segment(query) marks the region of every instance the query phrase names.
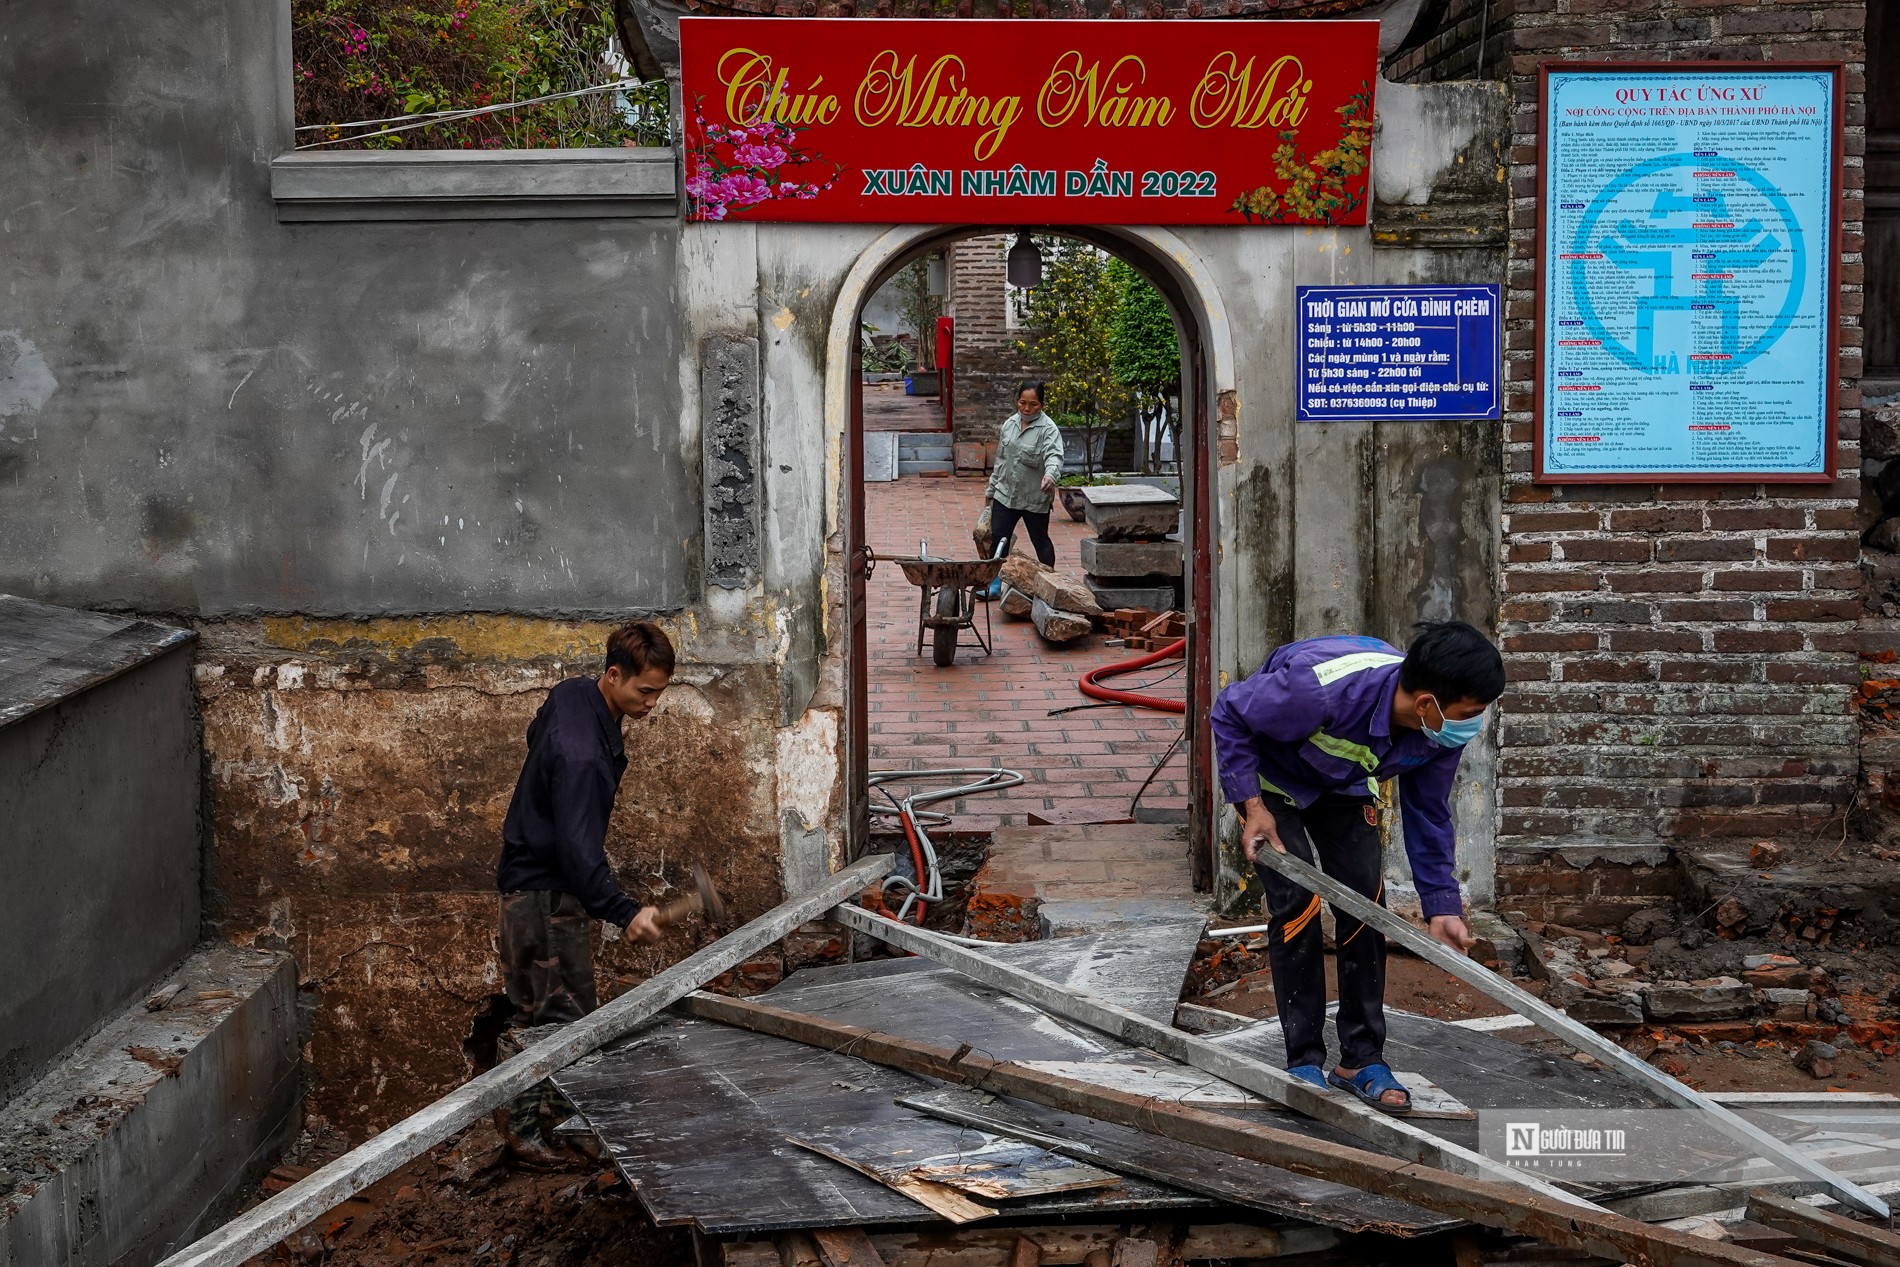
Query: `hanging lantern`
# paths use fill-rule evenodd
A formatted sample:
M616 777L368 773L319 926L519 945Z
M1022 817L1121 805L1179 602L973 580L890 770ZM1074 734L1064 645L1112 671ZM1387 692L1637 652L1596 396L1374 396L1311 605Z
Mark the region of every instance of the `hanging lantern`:
M1007 253L1007 280L1011 286L1026 289L1040 285L1043 279L1042 256L1026 228L1019 231L1019 236Z

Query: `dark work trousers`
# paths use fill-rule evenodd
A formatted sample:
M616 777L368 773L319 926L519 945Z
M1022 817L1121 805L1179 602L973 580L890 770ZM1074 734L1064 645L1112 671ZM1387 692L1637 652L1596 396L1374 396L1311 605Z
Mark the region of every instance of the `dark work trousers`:
M1270 926L1268 949L1272 981L1290 1067L1327 1064L1324 1032L1326 993L1319 897L1263 866L1255 870L1264 883ZM1383 874L1377 803L1370 799L1328 794L1301 811L1270 792L1263 795L1287 851L1383 906ZM1334 907L1339 1004L1336 1016L1341 1066L1355 1069L1383 1061L1385 944L1382 934Z
M1049 535L1050 512L1021 511L1011 508L992 498L991 503L991 539L996 541L1013 534L1019 522L1026 530L1037 557L1044 566L1053 567L1056 559L1055 549Z
M519 1031L545 1025L562 1025L578 1019L598 1007L590 940L592 923L577 897L562 892L534 890L502 894L498 948L504 988L512 1008L510 1026L498 1043L501 1055L515 1055L522 1046ZM543 1082L516 1097L507 1110L508 1129L524 1138L540 1132L543 1116L558 1121L574 1112L550 1082Z

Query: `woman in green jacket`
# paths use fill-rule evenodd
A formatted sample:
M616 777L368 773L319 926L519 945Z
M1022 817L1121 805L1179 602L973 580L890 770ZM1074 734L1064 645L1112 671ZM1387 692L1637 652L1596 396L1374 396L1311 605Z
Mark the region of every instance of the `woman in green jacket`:
M1002 425L994 464L987 491L990 501L990 527L993 541L1013 534L1019 522L1027 531L1039 561L1047 567L1055 564L1055 551L1048 532L1050 513L1064 458L1064 443L1060 430L1043 410L1043 383L1027 381L1019 386L1018 411Z

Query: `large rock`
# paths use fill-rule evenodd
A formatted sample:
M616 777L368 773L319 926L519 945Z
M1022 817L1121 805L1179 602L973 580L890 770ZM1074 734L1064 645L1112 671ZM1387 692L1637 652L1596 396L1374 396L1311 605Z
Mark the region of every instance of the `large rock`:
M1037 630L1046 640L1056 643L1066 643L1087 635L1092 629L1092 623L1087 617L1058 610L1039 597L1032 601L1031 618Z
M1649 1020L1660 1022L1690 1022L1735 1019L1750 1014L1754 1005L1753 988L1736 978L1724 976L1689 982L1660 982L1644 990L1644 1005Z
M1003 562L1000 572L1000 576L1005 586L1012 587L1024 594L1033 594L1036 578L1042 569L1035 559L1019 554L1013 554Z
M1154 576L1180 576L1183 567L1182 544L1177 540L1141 541L1107 541L1096 538L1085 538L1080 544L1079 558L1083 571L1094 576L1108 578L1134 578Z
M1106 583L1094 576L1086 575L1082 579L1103 612L1119 609L1139 609L1158 613L1175 607L1175 589L1173 585L1155 587L1145 586L1131 586L1118 583Z
M1106 541L1144 540L1165 538L1173 534L1179 526L1180 506L1178 498L1163 490L1144 485L1091 486L1085 490L1087 497L1086 520L1097 537Z
M1000 604L1001 610L1006 616L1021 619L1030 617L1033 601L1030 596L1010 585L1005 584L1002 588Z
M1090 618L1101 616L1102 609L1089 589L1081 580L1058 571L1039 571L1035 576L1030 592L1034 598L1056 610Z
M1579 990L1570 995L1562 1005L1571 1018L1587 1025L1617 1026L1642 1024L1646 1018L1642 996L1634 991L1618 992L1592 992Z
M1889 407L1869 411L1863 414L1861 436L1861 449L1863 457L1880 458L1891 458L1900 457L1900 410Z

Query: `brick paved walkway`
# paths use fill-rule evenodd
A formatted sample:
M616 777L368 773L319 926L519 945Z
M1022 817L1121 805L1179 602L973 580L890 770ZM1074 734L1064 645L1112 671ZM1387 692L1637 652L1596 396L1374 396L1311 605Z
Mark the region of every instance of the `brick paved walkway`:
M913 397L905 394L903 383L867 383L863 389L863 422L865 431L885 431L905 433L943 432L947 435L949 431L941 399L937 397Z
M1011 792L950 804L956 831L1025 824L1027 811L1087 811L1102 817L1124 816L1137 789L1180 730L1180 715L1118 706L1094 708L1051 718L1048 710L1089 702L1074 685L1083 671L1131 656L1120 647L1103 647L1100 633L1058 648L1044 642L1029 623L994 615L995 656L985 656L965 634L953 667L943 670L915 651L919 593L893 564L878 566L868 587L870 765L873 770L1001 763L1026 775L1027 783ZM982 480L912 477L865 487L868 541L878 553L914 555L923 539L939 557L974 557L970 530L982 510ZM1143 808L1185 808L1188 794L1185 744L1142 796ZM1070 521L1058 505L1051 523L1060 568L1079 574L1077 551L1087 526ZM1156 680L1179 661L1118 680L1123 686ZM1178 673L1148 693L1180 699L1184 686Z

